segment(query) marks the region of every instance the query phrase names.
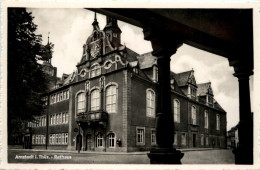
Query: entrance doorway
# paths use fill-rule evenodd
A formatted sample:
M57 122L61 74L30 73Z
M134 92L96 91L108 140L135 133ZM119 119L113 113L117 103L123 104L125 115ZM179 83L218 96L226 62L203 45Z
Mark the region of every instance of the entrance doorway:
M91 136L89 133L86 137L86 150L91 150L91 142L92 144L91 140Z
M193 147L196 147L196 134L193 134Z

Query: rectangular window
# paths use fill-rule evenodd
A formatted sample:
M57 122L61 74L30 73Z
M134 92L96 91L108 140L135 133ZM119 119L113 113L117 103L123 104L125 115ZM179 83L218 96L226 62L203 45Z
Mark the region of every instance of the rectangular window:
M108 135L109 139L109 148L114 148L115 146L115 134L113 133L111 133Z
M49 138L49 144L52 144L52 135L50 133Z
M106 111L109 113L114 113L116 112L116 108L117 96L116 86L112 85L114 86L110 86L107 88L106 95Z
M66 91L64 91L63 94L63 100L66 100Z
M216 130L220 130L220 115L218 113L216 116Z
M56 114L56 124L59 124L59 114Z
M178 139L177 132L174 132L174 145L177 145L178 143Z
M65 143L64 138L65 140L65 134L63 132L61 135L61 143L64 144Z
M58 92L57 97L57 102L61 101L60 100L60 94Z
M56 103L56 94L54 94L54 99L53 103Z
M196 107L194 106L192 106L192 124L195 125L197 124L196 117Z
M145 129L141 127L137 127L136 131L137 135L137 140L136 138L137 142L137 146L138 144L141 145L145 144L145 143L144 139Z
M52 95L51 97L50 104L53 104L54 102L54 96Z
M69 90L67 90L66 93L66 98L69 99Z
M205 135L201 134L201 146L204 146L204 136Z
M67 112L66 113L66 118L65 123L68 123L68 116L69 116Z
M56 139L55 143L58 144L59 144L59 134L54 135L57 137L55 137Z
M209 140L207 135L206 137L206 144L208 147L209 144Z
M81 92L83 93L78 94L77 99L77 113L80 113L85 111L86 101L85 93Z
M68 144L68 133L65 133L65 144Z
M97 90L92 91L91 96L91 111L94 111L99 109L100 107L100 95L99 90L95 89Z
M32 135L32 144L35 144L35 135Z
M151 130L151 143L152 145L156 144L156 131L155 130Z
M208 129L208 112L209 111L205 110L204 115L204 125L205 129Z
M182 145L186 145L186 133L182 133L181 137L181 141Z
M103 135L99 133L97 136L96 143L96 147L103 147Z
M175 99L174 102L174 122L176 122L180 123L180 102L179 101Z
M60 101L64 100L63 99L63 95L61 91L60 96Z

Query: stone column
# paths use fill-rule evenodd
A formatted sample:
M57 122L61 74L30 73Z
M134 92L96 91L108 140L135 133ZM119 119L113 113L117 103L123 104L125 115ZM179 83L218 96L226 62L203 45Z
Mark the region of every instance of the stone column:
M158 69L158 77L157 100L156 128L156 141L158 146L152 149L148 155L151 164L181 164L181 161L180 161L184 154L174 148L173 149L174 135L174 124L171 106L171 99L170 76L170 57L175 53L177 49L182 43L179 39L173 39L166 34L162 31L155 29L148 28L144 30L145 39L151 41L153 49L153 55L159 58L157 59Z
M253 72L249 69L244 67L247 65L239 63L241 64L239 65L234 66L235 73L234 76L238 78L239 86L239 112L240 120L238 126L239 145L238 148L234 149L233 152L235 155L235 163L238 164L253 164L253 116L251 112L250 98L249 77L249 76L253 74Z

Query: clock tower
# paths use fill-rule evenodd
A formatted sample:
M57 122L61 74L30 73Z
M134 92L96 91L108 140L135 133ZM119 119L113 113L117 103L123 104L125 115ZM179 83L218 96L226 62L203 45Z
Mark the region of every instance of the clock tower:
M106 34L106 35L111 43L111 45L115 48L119 47L121 44L121 31L119 27L118 28L117 20L111 17L107 16L107 21L106 25L104 29L104 31Z

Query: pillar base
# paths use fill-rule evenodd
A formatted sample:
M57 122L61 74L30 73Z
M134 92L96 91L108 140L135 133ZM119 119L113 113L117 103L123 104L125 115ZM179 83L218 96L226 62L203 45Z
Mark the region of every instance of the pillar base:
M150 164L181 164L181 160L184 155L184 153L182 153L174 148L152 148L150 152L150 153L147 154L150 159Z
M248 148L238 148L240 147L237 148L232 151L235 157L235 164L239 164L252 165L253 163L253 150Z

